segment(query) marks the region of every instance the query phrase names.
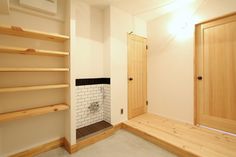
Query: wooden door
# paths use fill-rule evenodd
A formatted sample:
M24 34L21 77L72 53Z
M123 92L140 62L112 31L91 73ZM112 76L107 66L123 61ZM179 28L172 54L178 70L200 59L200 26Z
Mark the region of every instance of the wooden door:
M147 39L136 35L130 34L128 36L128 118L130 119L139 115L146 113L147 109L146 100L147 102Z
M195 101L196 113L196 123L202 125L226 131L236 133L236 14L233 14L223 17L200 24L196 26L196 54L195 87L196 97Z

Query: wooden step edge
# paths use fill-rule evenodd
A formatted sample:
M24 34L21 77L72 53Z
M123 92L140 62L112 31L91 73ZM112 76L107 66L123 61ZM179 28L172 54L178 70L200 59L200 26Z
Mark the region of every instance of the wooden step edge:
M178 155L176 156L187 157L199 157L199 156L191 152L186 150L185 148L181 148L166 141L162 140L161 139L154 136L133 126L129 125L129 123L127 122L123 122L122 126L122 130L123 129L132 133L152 143L159 146L160 147L172 153Z

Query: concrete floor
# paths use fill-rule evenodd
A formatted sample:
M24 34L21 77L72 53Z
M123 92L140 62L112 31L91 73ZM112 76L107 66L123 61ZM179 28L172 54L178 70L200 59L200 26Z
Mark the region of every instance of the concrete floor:
M141 138L123 130L118 130L115 134L108 138L85 148L72 155L70 155L65 151L61 148L50 151L42 154L36 157L178 157L172 154Z

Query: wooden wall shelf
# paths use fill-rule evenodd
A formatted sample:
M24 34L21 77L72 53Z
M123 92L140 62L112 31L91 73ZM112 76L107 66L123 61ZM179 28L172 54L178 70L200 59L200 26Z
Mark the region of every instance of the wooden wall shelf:
M9 68L7 67L3 68L4 67L0 68L0 72L68 72L69 70L69 68Z
M14 26L0 26L0 34L10 35L15 36L29 38L44 40L47 40L57 42L63 42L69 39L69 36L68 36L57 34L50 33L37 31L28 29L24 29L20 27Z
M33 86L17 87L1 88L0 89L0 93L16 92L27 91L41 90L52 89L67 88L69 87L69 84L58 84L56 85L47 85L37 86Z
M18 54L31 55L37 55L52 56L67 56L70 54L67 52L56 51L42 50L27 48L20 48L14 47L0 46L0 53Z
M19 119L41 115L54 112L66 110L70 107L69 106L65 104L56 104L58 105L53 105L42 107L37 108L29 109L18 111L6 113L1 113L0 116L0 123L3 122Z
M5 38L9 37L16 40L12 40L12 43L5 45L4 44L0 45L0 53L3 60L13 57L13 62L18 62L15 57L22 59L21 62L32 59L30 67L9 66L6 64L1 65L0 70L0 75L6 75L10 81L13 77L17 77L17 81L21 81L25 82L29 79L28 83L38 80L34 77L31 77L36 74L33 72L44 72L41 77L46 77L43 75L49 75L54 74L55 79L52 80L51 84L45 83L42 85L35 83L35 85L27 85L27 84L16 86L14 81L8 87L5 83L5 87L0 87L0 95L9 94L14 94L10 97L9 96L9 101L14 100L12 103L13 106L18 106L18 99L22 99L14 95L15 94L22 94L36 102L41 100L39 99L46 99L49 101L54 98L54 101L61 100L61 96L54 97L50 98L44 97L37 99L30 98L29 95L32 92L49 90L53 96L53 92L57 92L58 90L62 90L64 96L67 97L69 93L70 83L66 83L69 78L70 71L69 66L69 56L70 54L66 48L70 42L70 38L69 36L53 33L44 32L33 30L23 28L15 26L8 26L0 25L0 32L1 40L6 40ZM32 117L60 111L68 110L70 107L66 98L63 103L59 104L52 105L34 106L34 108L30 108L26 109L21 108L13 109L14 111L2 113L0 111L0 124L6 122L24 118L30 118ZM66 49L63 50L56 51L50 50L41 50L42 47L36 47L40 49L30 48L33 42L37 42L40 40L41 45L54 44L51 42L57 42L56 45L52 45L51 49L58 47ZM57 64L63 62L62 68L50 68L50 66L38 66L34 63L38 61L42 61L40 63L43 65L56 65L53 67L58 67ZM31 72L33 73L28 73L30 76L26 78L17 76L25 73L14 73L17 72ZM59 83L57 81L57 76L60 79L66 79L65 82ZM59 77L55 72L64 72ZM15 47L14 44L17 41L20 47ZM9 71L12 76L7 76ZM25 44L29 44L25 47L21 47ZM48 115L50 119L55 118ZM22 40L25 39L23 44L20 40ZM46 63L44 63L44 59L46 59ZM51 64L47 62L51 60ZM43 129L47 129L46 125ZM27 136L27 132L23 135ZM14 93L16 92L23 92L21 93ZM46 57L50 55L50 58ZM57 57L63 57L61 58L55 58ZM61 125L64 126L63 122ZM17 141L20 142L25 142L23 141ZM23 56L28 55L30 56Z

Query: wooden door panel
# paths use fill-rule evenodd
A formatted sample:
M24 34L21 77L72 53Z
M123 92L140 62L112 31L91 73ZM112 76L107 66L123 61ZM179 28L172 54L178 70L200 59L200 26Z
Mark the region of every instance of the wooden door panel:
M128 77L134 79L128 81L128 115L129 119L142 114L146 112L146 106L147 94L146 90L147 86L147 78L146 80L147 74L147 67L146 63L147 65L146 39L135 35L128 35Z
M196 120L198 124L207 126L231 132L236 133L236 15L232 15L227 17L215 20L202 24L197 25L196 28L196 76L203 76L203 80L196 80L195 86L196 90L196 106L197 110L196 116L197 116Z
M233 43L236 39L232 30L232 29L236 29L236 22L231 23L209 28L204 30L204 62L203 60L204 70L204 87L205 95L204 93L206 107L208 107L204 112L210 115L223 118L232 119L236 120L236 114L234 114L236 101L236 91L235 84L236 86L235 80L236 81L235 75L236 63L235 52L233 48Z

